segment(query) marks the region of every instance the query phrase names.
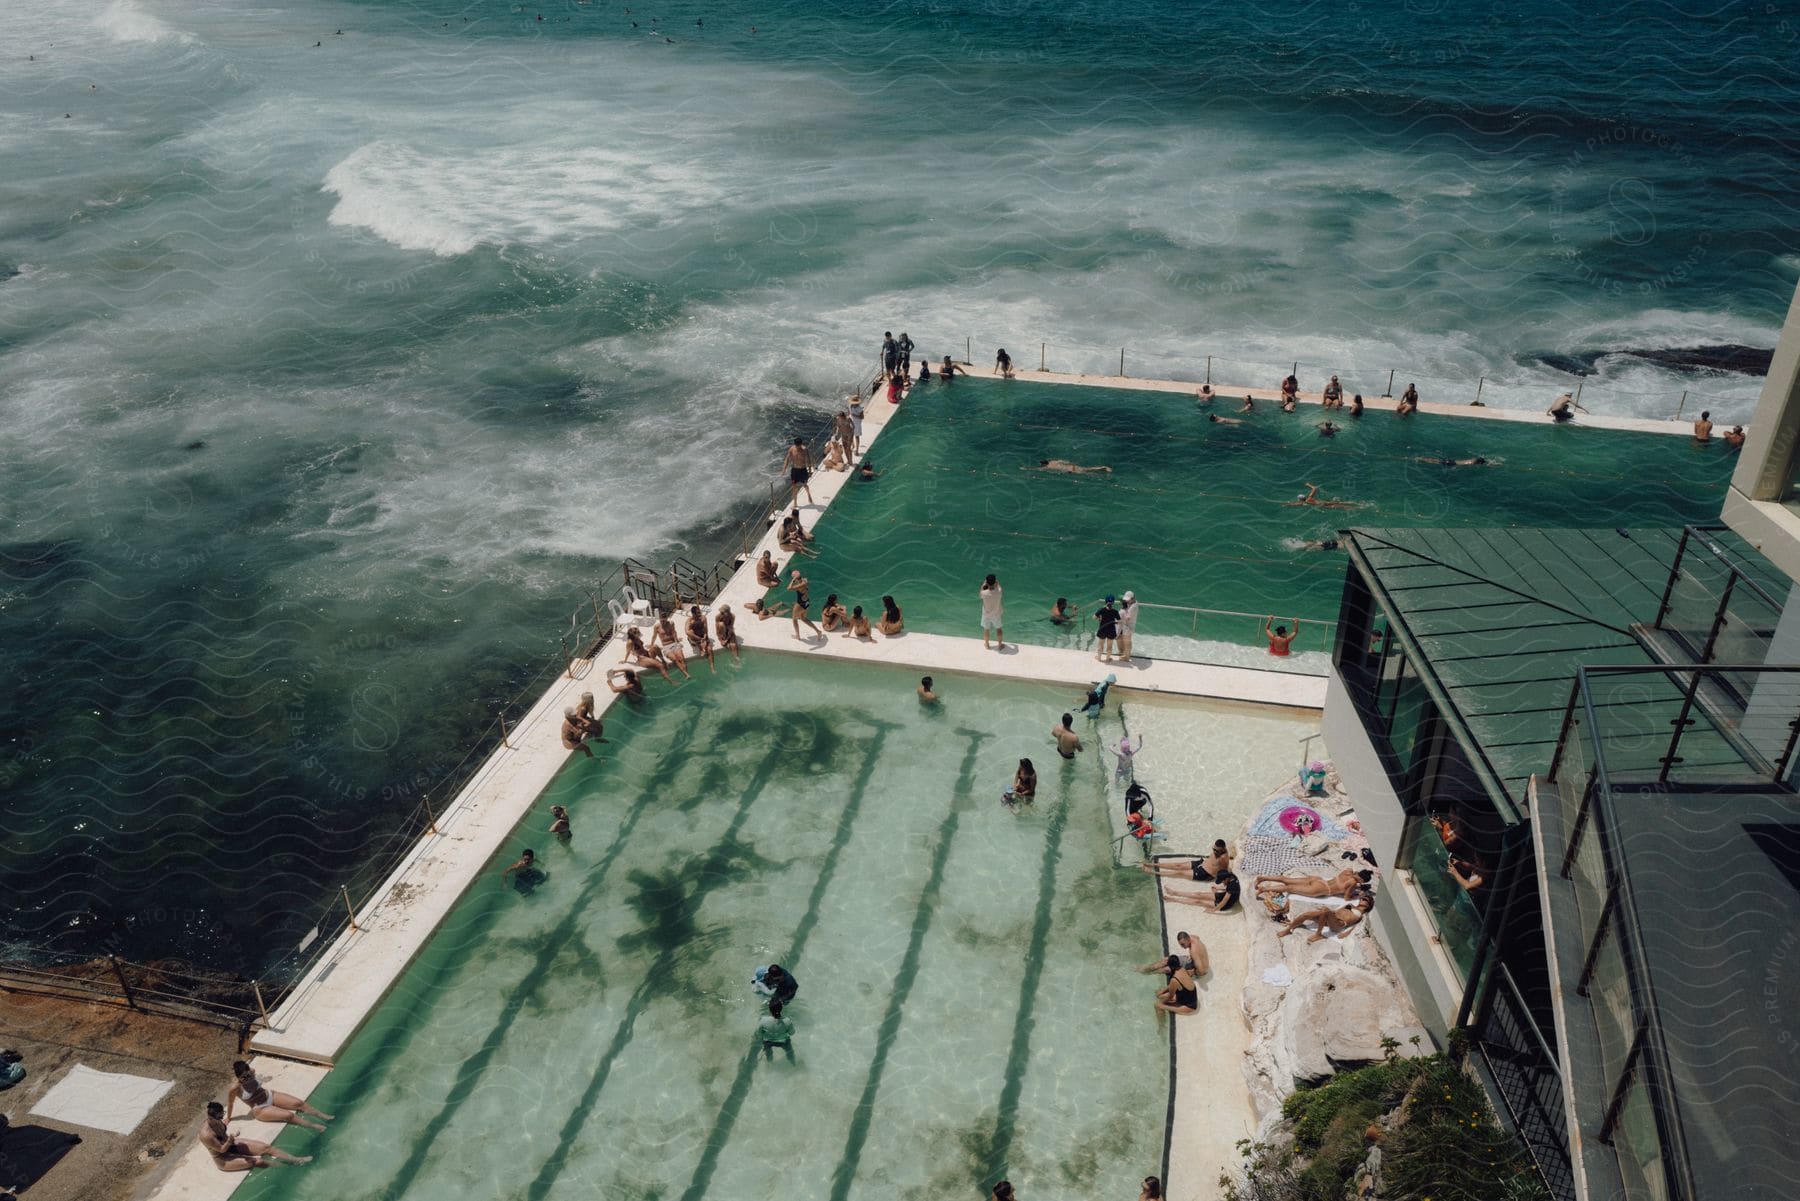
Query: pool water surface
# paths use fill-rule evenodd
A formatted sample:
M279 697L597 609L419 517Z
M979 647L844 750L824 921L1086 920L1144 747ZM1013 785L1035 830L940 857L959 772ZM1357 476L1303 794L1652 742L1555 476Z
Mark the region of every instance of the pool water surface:
M1149 1005L1155 981L1129 969L1159 952L1159 921L1147 877L1111 862L1110 762L1091 754L1065 766L1049 747L1048 727L1073 699L1061 690L968 678L940 679L942 706L921 707L909 672L755 654L634 707L615 707L597 761L573 760L349 1046L313 1100L338 1118L325 1136L290 1129L281 1145L319 1156L307 1169L272 1168L245 1185L251 1201L421 1197L818 1199L975 1196L1004 1174L1034 1199L1102 1196L1161 1169L1167 1099L1167 1029ZM753 1044L762 1006L749 985L752 969L777 960L796 974L794 1061ZM1015 815L998 801L1020 756L1035 758L1041 781L1037 804ZM501 871L528 844L538 852L543 876L525 886L501 881ZM564 845L545 833L551 802L570 806L575 836Z
M878 614L882 594L895 596L911 629L967 635L979 633L977 589L991 571L1005 588L1007 636L1015 641L1090 646L1094 625L1059 627L1047 618L1059 595L1090 613L1099 597L1134 590L1142 603L1248 613L1235 618L1144 608L1137 640L1151 656L1221 660L1219 643L1262 649L1264 617L1302 619L1295 651L1327 652L1326 623L1336 617L1345 566L1342 552L1316 546L1351 527L1599 527L1667 525L1714 520L1734 461L1720 442L1704 447L1670 435L1470 419L1423 412L1408 419L1370 410L1359 421L1309 405L1290 415L1263 401L1248 415L1224 399L1202 409L1189 394L973 378L915 387L871 451L878 478L850 483L816 524L816 558L806 565L816 599L831 593ZM1110 473L1073 475L1033 469L1043 459L1112 469ZM1294 504L1309 484L1352 508L1323 508ZM1326 438L1315 427L1329 416L1343 430ZM1422 460L1478 459L1487 463L1457 467ZM1242 424L1212 424L1209 412ZM1269 665L1260 653L1245 665Z

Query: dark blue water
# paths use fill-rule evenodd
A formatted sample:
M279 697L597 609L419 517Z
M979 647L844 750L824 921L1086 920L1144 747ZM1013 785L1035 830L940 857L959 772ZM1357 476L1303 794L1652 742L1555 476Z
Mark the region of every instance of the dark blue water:
M1746 416L1800 266L1795 177L1798 15L1791 6L1527 5L1475 12L1448 5L633 4L239 4L53 2L0 9L0 420L1 936L21 948L171 957L258 971L283 960L338 885L359 876L515 693L555 654L557 626L620 556L716 555L722 525L765 489L779 443L866 369L882 329L907 329L928 354L1041 346L1050 367L1156 373L1269 385L1295 360L1308 387L1333 370L1367 392L1412 377L1428 400L1538 405L1575 382L1598 412Z

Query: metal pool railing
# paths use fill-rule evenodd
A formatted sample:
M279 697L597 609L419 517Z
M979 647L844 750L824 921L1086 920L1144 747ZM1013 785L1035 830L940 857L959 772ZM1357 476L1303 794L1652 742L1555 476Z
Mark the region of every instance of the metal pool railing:
M1281 614L1274 615L1138 601L1140 613L1134 637L1134 656L1147 658L1319 675L1325 674L1323 666L1294 657L1311 653L1329 656L1334 644L1337 623ZM1277 626L1298 623L1298 632L1286 657L1269 655L1263 627L1271 618ZM1082 611L1075 626L1080 646L1086 647L1094 644L1097 628L1092 612ZM1236 654L1207 649L1222 643L1240 649Z
M1125 347L1105 347L1041 341L1037 371L1090 375L1165 379L1232 389L1273 389L1289 373L1301 377L1303 394L1318 394L1332 375L1338 376L1346 401L1353 394L1391 399L1396 387L1415 383L1427 410L1434 404L1461 406L1479 403L1511 408L1548 409L1559 383L1491 381L1479 374L1472 385L1465 376L1449 377L1400 368L1395 362L1317 362L1192 351L1164 351ZM1640 410L1647 395L1655 398L1669 420L1680 420L1689 410L1718 409L1732 400L1715 394L1697 394L1685 389L1652 394L1631 387L1597 388L1594 394L1620 400L1620 411ZM965 358L973 365L973 344L1011 347L1015 374L1029 376L1029 339L1016 337L965 335ZM1587 382L1581 374L1565 373L1573 382L1570 388L1579 406Z

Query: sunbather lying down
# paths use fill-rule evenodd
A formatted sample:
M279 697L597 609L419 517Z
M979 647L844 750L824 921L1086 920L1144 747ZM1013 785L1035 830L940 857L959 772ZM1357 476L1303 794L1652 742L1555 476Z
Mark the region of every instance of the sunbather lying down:
M1361 922L1364 916L1373 906L1373 898L1363 896L1343 907L1315 909L1293 913L1283 922L1277 936L1283 937L1309 924L1315 925L1315 930L1307 940L1308 944L1330 936L1341 937Z
M1350 896L1359 888L1370 883L1374 875L1373 871L1346 868L1330 879L1309 875L1258 875L1254 883L1254 890L1258 895L1286 893L1303 897Z

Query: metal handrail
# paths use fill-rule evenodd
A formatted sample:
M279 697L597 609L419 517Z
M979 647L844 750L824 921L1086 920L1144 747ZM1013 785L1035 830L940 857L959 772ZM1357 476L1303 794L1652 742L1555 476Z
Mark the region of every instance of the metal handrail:
M1640 937L1641 925L1629 875L1621 865L1622 852L1613 842L1616 818L1612 805L1613 796L1586 667L1578 665L1575 686L1580 697L1595 758L1589 768L1593 782L1589 828L1597 832L1609 893L1613 895L1614 916L1609 929L1618 940L1628 979L1629 1000L1640 1025L1640 1045L1646 1070L1646 1094L1655 1117L1666 1180L1674 1197L1693 1196L1692 1171L1679 1109L1665 1102L1676 1093L1658 1005ZM1615 1094L1623 1088L1633 1065L1623 1066ZM1610 1120L1600 1136L1610 1144ZM1609 667L1602 674L1629 674ZM1617 665L1625 669L1640 665Z

